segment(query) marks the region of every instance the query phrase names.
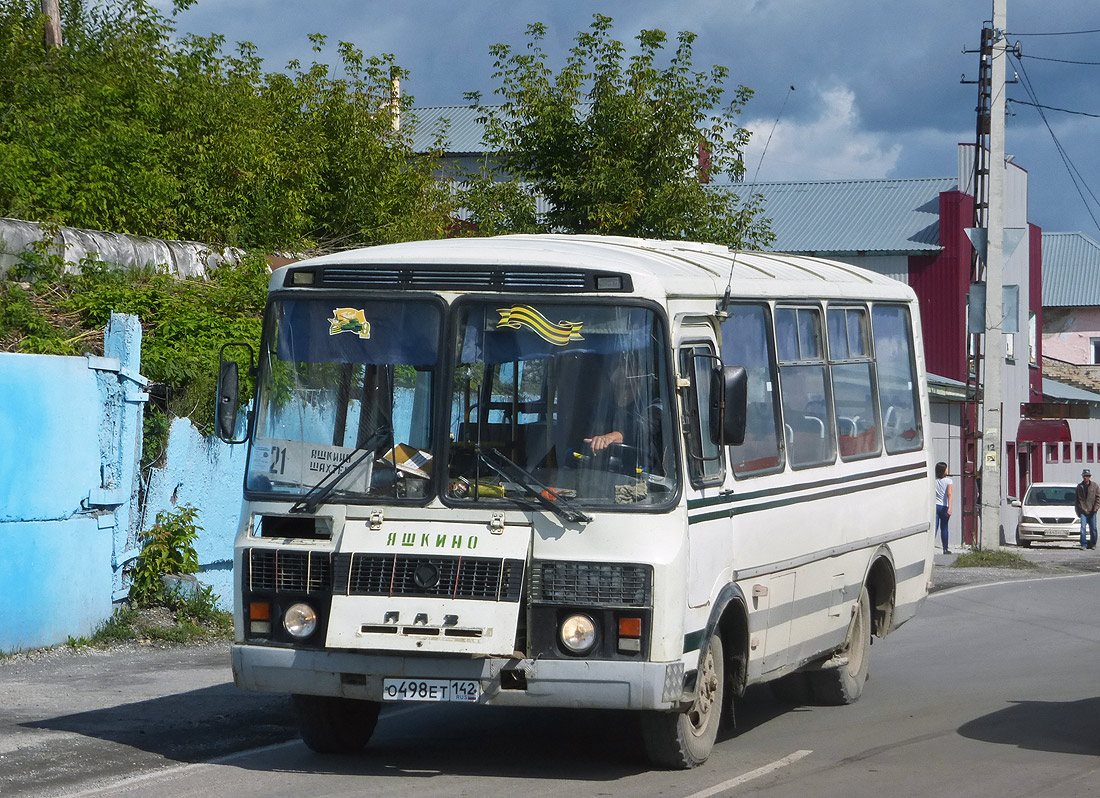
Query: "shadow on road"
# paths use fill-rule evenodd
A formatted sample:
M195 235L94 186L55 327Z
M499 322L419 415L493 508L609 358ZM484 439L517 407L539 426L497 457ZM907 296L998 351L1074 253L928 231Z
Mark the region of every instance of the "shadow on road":
M388 776L432 775L501 776L546 779L564 778L602 782L623 778L653 770L644 753L638 713L625 711L521 708L425 704L385 706L375 735L362 754L347 756L317 755L303 745L258 751L232 758L234 767L265 772ZM205 762L227 755L297 738L289 703L286 697L247 693L227 684L164 697L19 724L27 728L61 731L140 750L183 763ZM774 701L766 688L753 688L737 706L737 727L721 730L717 745L737 745L732 739L794 708ZM115 749L108 758L125 758L125 750Z
M18 724L26 728L70 732L135 748L182 762L198 762L236 751L286 740L297 736L288 697L248 693L228 683L153 699Z
M964 737L1031 750L1060 753L1100 755L1100 697L1067 702L1019 701L1011 706L976 719L961 726L958 731Z

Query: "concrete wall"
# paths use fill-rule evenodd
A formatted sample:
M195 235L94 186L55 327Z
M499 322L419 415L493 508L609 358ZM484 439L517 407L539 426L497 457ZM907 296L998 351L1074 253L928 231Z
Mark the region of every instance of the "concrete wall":
M142 406L147 399L144 380L138 373L141 331L137 318L113 314L105 335L105 357L58 357L0 353L0 551L0 595L4 608L4 622L0 624L0 652L63 643L70 637L88 636L112 613L112 599L123 591L121 567L136 554L134 543L137 518L137 465L140 459Z
M195 545L202 571L198 575L200 582L211 587L223 609L232 610L232 580L233 544L240 516L247 446L226 444L213 437L203 436L188 419L178 418L172 421L163 467L151 469L148 480L142 528L149 528L154 523L157 513L189 504L200 510L196 522L202 528ZM241 425L245 423L245 413L238 416Z

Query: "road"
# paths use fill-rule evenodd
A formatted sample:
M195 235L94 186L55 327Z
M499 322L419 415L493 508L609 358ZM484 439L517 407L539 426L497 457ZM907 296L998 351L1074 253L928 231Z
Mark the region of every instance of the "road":
M318 756L290 739L282 699L244 694L225 684L228 669L216 660L183 671L190 681L173 696L154 696L165 675L140 669L115 684L57 665L51 678L0 666L0 795L45 796L157 795L161 798L228 796L479 796L665 796L699 798L714 795L793 796L1053 796L1100 795L1100 600L1100 574L1086 574L965 587L932 594L915 620L871 649L871 676L862 699L850 708L797 707L776 703L766 689L755 689L739 708L738 728L723 735L707 765L689 772L652 772L638 754L637 730L630 713L547 711L415 705L387 707L368 752L353 758ZM47 718L21 695L43 680L72 693L72 711Z

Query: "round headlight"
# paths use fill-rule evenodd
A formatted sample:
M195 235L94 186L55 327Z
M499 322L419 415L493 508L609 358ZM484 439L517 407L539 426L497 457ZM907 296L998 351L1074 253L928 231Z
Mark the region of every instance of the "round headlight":
M591 649L595 643L596 637L595 625L592 619L585 615L571 615L562 622L560 632L560 638L563 645L571 652L581 654Z
M291 636L300 639L304 639L310 636L316 629L318 621L317 614L311 606L305 603L296 603L288 607L284 614L283 621L284 627Z

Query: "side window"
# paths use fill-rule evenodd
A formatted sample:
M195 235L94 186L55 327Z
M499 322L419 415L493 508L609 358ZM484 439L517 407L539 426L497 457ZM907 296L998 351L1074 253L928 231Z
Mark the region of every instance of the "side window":
M827 314L827 324L831 380L838 435L838 446L841 458L845 460L877 455L881 451L878 412L874 398L874 378L870 353L869 323L866 308L830 305Z
M691 483L697 486L719 483L724 479L724 467L721 449L714 441L714 432L711 425L711 373L717 362L712 346L708 342L686 345L680 351L680 374L688 377L690 384L684 403L685 433Z
M923 447L923 434L918 402L918 392L909 311L906 307L889 305L875 305L872 311L872 325L883 433L886 451L890 454L918 450Z
M826 366L822 335L821 314L817 307L776 307L775 320L784 426L789 461L793 469L833 463L836 456L836 438L826 375Z
M762 304L735 304L729 305L727 318L722 324L722 359L726 366L743 366L747 372L747 425L743 445L729 447L731 468L736 476L741 477L774 472L782 468L783 462L779 440L780 420L777 399L777 385L774 351L768 307Z

